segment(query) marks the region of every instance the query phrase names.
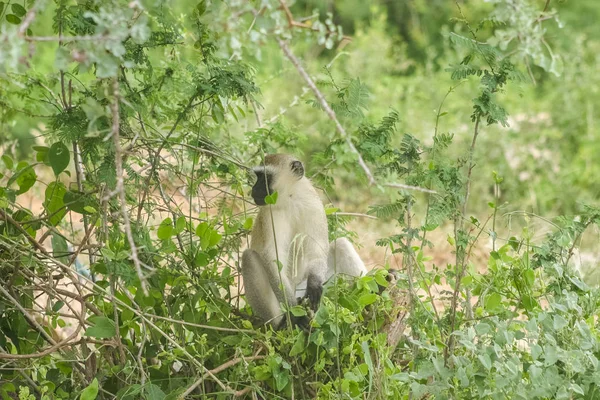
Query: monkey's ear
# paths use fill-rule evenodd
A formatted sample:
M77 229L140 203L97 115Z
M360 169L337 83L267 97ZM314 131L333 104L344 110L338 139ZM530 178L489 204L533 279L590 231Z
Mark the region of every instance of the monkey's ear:
M291 162L290 166L293 173L300 178L304 176L304 167L301 161L294 161L292 162Z

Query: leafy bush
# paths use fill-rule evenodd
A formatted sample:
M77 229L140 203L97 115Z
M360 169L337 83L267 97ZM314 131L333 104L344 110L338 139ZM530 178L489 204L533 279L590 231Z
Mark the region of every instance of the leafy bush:
M546 41L544 20L557 17L547 6L541 12L525 0L494 1L491 9L472 9L490 16L474 27L457 4L453 30L435 48L443 48L436 62L453 61L441 68L419 67L428 57L423 41L411 44L415 70L432 72L451 89L440 91L437 83L428 88L437 102L434 114L410 116L405 105L414 98L428 104L415 90L429 83L425 76L404 70L382 77L392 62L364 56L379 51L366 40L375 34L391 54L397 48L378 25L364 33L356 22L354 38L365 69L378 68L379 74L355 74L335 56L315 81L305 70L323 59L299 61L294 52L348 42L332 16L299 20L283 1L234 2L228 7L213 2L62 2L0 3L0 117L4 133L0 193L0 389L1 398L83 399L250 398L451 398L594 399L600 396L598 312L600 293L580 279L572 259L586 232L600 226L600 207L581 206L576 216L553 218L553 228L542 243L535 241L531 218L517 235L500 227L505 206L501 188L524 189L496 171L489 182L475 179L482 151L497 140L494 125L508 126L517 87L561 73L559 54ZM359 202L369 197L369 216L396 223L395 231L378 239L377 244L402 257L401 269L390 276L387 264L356 280L332 279L307 331L296 328L274 331L257 323L245 302L237 264L253 224L254 207L247 199L250 166L266 153L283 150L309 152L308 175L327 192L351 186L344 201L360 190ZM331 237L354 236L347 224L356 213L342 213L337 204L327 206ZM309 87L271 119L264 118L274 103L273 91L298 93L301 84ZM285 87L258 82L287 59L286 72L296 77ZM447 237L454 261L436 266L433 235ZM579 74L589 74L594 63L581 61L561 84L568 88ZM33 130L39 137L11 148L20 130ZM391 83L402 83L404 100L388 102ZM451 120L467 127L460 138L444 128ZM402 134L426 120L431 129ZM375 76L384 83L371 89L365 81ZM299 305L287 311L299 316L310 311ZM592 172L580 178L583 187L592 186ZM557 124L562 130L573 121L564 116ZM571 209L573 199L565 199L558 209ZM262 69L249 65L269 57ZM305 135L296 134L296 126L307 126ZM489 239L491 249L483 249L483 238ZM483 169L495 165L492 155ZM415 30L400 35L414 38Z

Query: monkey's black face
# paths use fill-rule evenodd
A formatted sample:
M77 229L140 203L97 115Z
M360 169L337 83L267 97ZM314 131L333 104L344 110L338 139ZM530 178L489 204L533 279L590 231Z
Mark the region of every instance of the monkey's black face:
M263 170L254 170L257 180L252 189L252 196L256 205L261 206L266 205L265 198L274 192L272 185L273 178L272 174Z

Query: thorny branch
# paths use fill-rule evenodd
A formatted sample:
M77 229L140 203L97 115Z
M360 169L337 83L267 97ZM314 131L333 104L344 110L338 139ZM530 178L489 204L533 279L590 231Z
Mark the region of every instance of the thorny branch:
M113 93L114 99L111 105L112 119L112 137L115 149L115 160L117 180L115 192L119 197L124 228L131 250L131 257L143 291L146 296L149 294L147 282L142 270L133 236L128 212L124 187L123 155L123 151L120 144L120 137L119 132L120 128L119 107L120 96L118 80L115 78L113 82Z
M339 121L334 111L329 104L322 93L317 87L313 80L308 74L301 64L297 57L293 53L285 41L277 37L277 42L285 55L292 63L306 83L313 92L328 116L334 123L338 132L345 141L350 150L357 156L359 164L367 177L370 186L378 184L374 176L360 153L356 148L349 135ZM430 193L436 193L434 190L408 185L397 183L387 183L382 185L384 186L407 190L412 190Z

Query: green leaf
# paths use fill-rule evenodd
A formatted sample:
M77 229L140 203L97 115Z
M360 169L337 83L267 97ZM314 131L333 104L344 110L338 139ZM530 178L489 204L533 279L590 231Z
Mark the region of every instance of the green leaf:
M501 295L498 293L493 293L485 297L485 310L490 311L494 310L500 306L502 299Z
M205 0L201 0L196 7L195 10L196 17L200 17L205 13L207 8Z
M553 325L554 329L558 331L559 330L567 326L568 325L568 321L565 318L560 315L555 315L553 321Z
M161 400L165 399L166 395L157 385L150 383L143 389L146 393L146 395L145 399L148 400Z
M535 274L533 270L534 269L528 269L524 271L524 276L527 286L531 288L533 286L535 279Z
M278 197L278 192L273 192L273 193L265 197L265 203L273 205L276 204Z
M304 333L301 332L301 333L297 335L295 342L290 351L289 356L293 357L304 352L305 350L305 337Z
M70 160L70 152L64 143L58 142L53 144L50 148L48 152L48 159L52 168L54 172L55 176L57 176L68 167Z
M199 237L201 241L201 248L204 250L217 245L221 241L222 236L206 222L203 222L198 225L196 229L196 233Z
M81 392L80 400L95 400L97 397L99 389L99 386L97 378L93 378L95 379Z
M365 306L369 305L373 303L377 300L377 294L373 293L369 293L371 294L365 294L361 296L360 296L358 300L360 305Z
M52 307L52 309L54 312L58 312L64 305L65 303L62 301L57 301Z
M12 3L11 6L12 11L15 15L19 17L23 17L26 13L27 12L25 8L19 4L17 3Z
M114 337L116 333L114 321L106 317L102 316L95 316L90 318L90 321L94 323L94 325L86 329L84 336L89 336L97 338L102 338L106 339Z
M251 230L253 226L253 218L249 217L244 221L243 228L246 230Z
M488 371L491 370L492 366L492 361L489 355L488 354L484 354L482 355L478 355L478 358L482 364Z
M69 253L67 243L64 237L53 231L51 240L52 244L53 256L63 263L67 262L68 255Z
M18 25L21 23L21 19L15 15L13 14L7 14L5 17L7 22L12 23L10 24Z
M27 162L23 161L18 163L17 168L17 172L9 179L7 183L7 187L16 182L19 187L19 189L16 194L18 195L26 192L36 183L37 175L34 170L35 164L29 165Z
M60 182L51 182L46 189L45 194L44 208L46 209L49 217L47 222L52 226L57 226L66 214L67 210L64 204L63 198L67 191L67 190L64 184Z
M159 239L163 240L167 240L168 239L173 235L173 231L174 231L171 218L166 218L161 222L157 231L157 235Z
M7 154L3 154L1 158L8 169L12 169L14 165L13 159L8 155Z
M302 306L298 305L297 305L290 308L290 312L295 316L297 317L306 316L306 311Z
M176 224L175 231L176 233L180 233L185 229L186 225L186 220L185 216L181 216L177 219Z
M68 190L65 194L63 198L64 205L70 210L82 214L88 214L88 215L96 213L96 209L92 206L97 204L92 195L76 191Z
M367 365L369 373L369 392L371 391L372 381L374 373L374 368L371 356L369 347L368 342L364 341L362 342L361 343L361 347L363 351L363 353L366 366Z

